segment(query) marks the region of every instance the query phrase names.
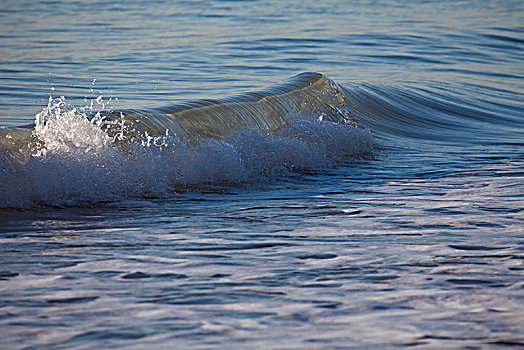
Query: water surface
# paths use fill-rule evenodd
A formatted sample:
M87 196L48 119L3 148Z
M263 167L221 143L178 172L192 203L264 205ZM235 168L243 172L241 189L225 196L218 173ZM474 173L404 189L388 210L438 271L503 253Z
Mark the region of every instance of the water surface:
M430 348L498 348L524 346L523 208L524 204L523 139L524 7L521 1L360 1L344 3L337 1L77 1L5 1L0 12L0 297L0 320L5 348L122 348L263 349Z

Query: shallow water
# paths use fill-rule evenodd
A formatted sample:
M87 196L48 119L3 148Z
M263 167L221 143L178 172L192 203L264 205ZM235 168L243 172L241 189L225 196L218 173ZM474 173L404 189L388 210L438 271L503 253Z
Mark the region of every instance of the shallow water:
M524 345L524 216L523 4L519 1L474 2L470 1L361 1L344 4L336 1L173 1L93 1L7 1L0 14L0 142L0 320L3 347L11 349L40 348L210 348L319 349L410 347L419 348L494 348ZM204 99L241 102L233 108L246 114L213 114L205 135L192 130L204 124L202 110L191 110L183 128L133 133L147 120L158 123L159 112L205 105ZM271 94L289 89L273 87L302 72L321 72L331 83L293 105L288 95L271 100ZM265 90L262 101L277 101L286 107L266 114L247 106L246 92ZM94 116L99 109L106 118L126 113L128 129L105 131L104 122Z

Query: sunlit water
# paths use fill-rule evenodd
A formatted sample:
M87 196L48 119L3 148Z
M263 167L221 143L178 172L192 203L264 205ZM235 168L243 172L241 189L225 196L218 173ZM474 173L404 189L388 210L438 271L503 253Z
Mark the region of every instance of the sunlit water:
M1 349L45 348L324 349L409 347L418 348L496 348L524 346L524 26L524 4L520 1L379 2L299 1L127 1L4 1L0 10L0 131L0 303Z

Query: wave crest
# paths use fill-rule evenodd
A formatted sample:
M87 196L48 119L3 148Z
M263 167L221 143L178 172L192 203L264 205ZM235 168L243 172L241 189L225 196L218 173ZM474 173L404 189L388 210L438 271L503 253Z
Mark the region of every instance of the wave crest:
M293 107L290 111L283 109L276 115L264 115L265 120L285 120L269 128L247 123L227 128L228 113L214 114L215 119L218 115L222 124L214 124L214 129L208 138L201 131L203 123L194 131L187 128L183 139L169 127L161 128L157 122L155 130L142 119L132 119L124 112L104 112L93 115L68 104L65 98L50 99L48 106L36 116L34 130L16 128L0 130L0 207L31 207L37 205L70 206L135 197L171 197L176 190L192 188L209 188L209 186L264 182L289 173L331 166L372 153L374 145L370 133L350 124L343 114L334 113L335 104L318 106L300 111L296 105L286 100ZM303 104L303 94L291 89L284 94L282 88L278 100L284 101L286 96L299 96ZM201 121L201 110L193 111L192 118ZM263 101L274 103L274 97L264 96ZM242 111L252 105L248 104L234 107ZM150 113L147 120L154 120Z

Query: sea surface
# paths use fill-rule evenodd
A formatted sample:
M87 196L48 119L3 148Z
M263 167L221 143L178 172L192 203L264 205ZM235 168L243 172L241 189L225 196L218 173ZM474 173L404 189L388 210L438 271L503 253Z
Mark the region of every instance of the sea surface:
M228 1L2 0L0 10L0 349L373 349L396 348L433 349L502 349L524 347L524 1L410 1Z

